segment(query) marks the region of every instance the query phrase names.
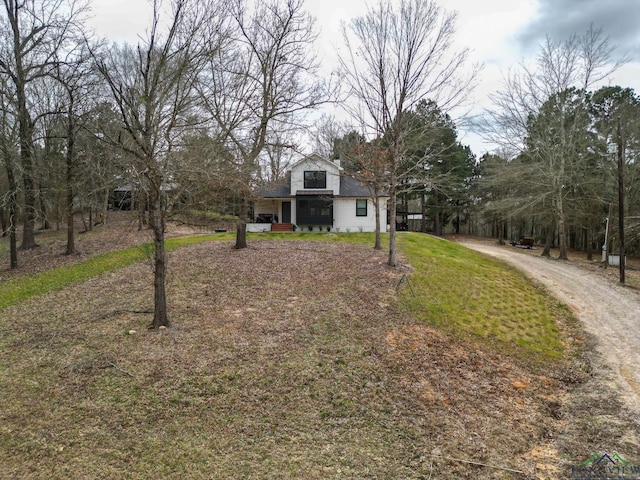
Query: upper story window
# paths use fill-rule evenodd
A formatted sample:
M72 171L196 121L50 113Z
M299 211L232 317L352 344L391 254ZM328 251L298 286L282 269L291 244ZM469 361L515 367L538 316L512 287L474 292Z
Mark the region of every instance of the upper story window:
M326 189L326 171L304 171L304 189Z

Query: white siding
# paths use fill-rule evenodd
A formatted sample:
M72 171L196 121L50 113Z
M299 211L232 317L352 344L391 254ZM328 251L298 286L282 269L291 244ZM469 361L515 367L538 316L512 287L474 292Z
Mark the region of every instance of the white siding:
M326 190L332 190L335 196L340 194L340 178L339 167L331 162L316 156L311 156L299 162L292 167L291 174L291 194L295 195L297 190L304 190L304 171L326 171Z
M290 198L263 199L255 202L254 210L256 215L261 214L268 214L277 215L277 222L282 222L282 201L291 202L291 222L300 228L307 227L298 224L295 195L300 191L304 191L308 195L320 194L330 190L333 194L333 230L343 232L375 232L375 213L373 201L366 193L363 197L340 197L340 176L341 168L338 164L314 154L301 160L291 167ZM326 171L326 188L304 189L304 171ZM356 216L356 200L367 200L367 216ZM382 231L387 231L386 220L386 198L380 200L381 222ZM250 227L256 231L262 231L269 224L254 224ZM352 194L345 190L346 195ZM297 198L302 198L307 195L302 195Z
M366 232L371 232L375 231L375 209L372 199L367 199L367 216L356 216L356 198L337 199L337 197L334 201L334 230L339 230L341 232L357 232L361 231ZM385 202L381 200L381 230L386 232L385 217L385 212L386 206Z

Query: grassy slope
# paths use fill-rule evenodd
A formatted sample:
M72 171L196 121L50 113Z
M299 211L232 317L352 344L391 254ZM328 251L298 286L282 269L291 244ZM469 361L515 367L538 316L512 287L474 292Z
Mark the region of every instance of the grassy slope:
M301 233L281 237L300 241L299 260L327 264L328 271L346 267L350 273L333 285L299 281L310 268L288 258L289 279L276 270L282 261L265 249L265 261L273 262L273 279L251 278L253 251L231 253L224 247L215 258L203 244L190 246L187 267L172 275L175 330L168 334L126 336L128 329L144 329L145 319L119 308L141 309L149 303L145 280L136 281L147 267L129 267L127 277L102 275L79 303L76 291L31 304L32 316L14 316L17 306L0 311L0 389L5 407L0 430L0 473L38 478L67 478L76 474L89 478L166 478L177 475L193 478L415 478L435 473L437 478L512 478L497 471L469 471L465 465L430 465L426 456L438 445L455 456L519 469L517 461L546 427L538 402L542 391L548 392L554 381L514 370L498 357L464 350L424 324L438 326L454 334L500 344L521 344L527 352L552 359L560 354L559 336L553 325L553 302L528 284L521 275L499 263L451 243L421 235L400 235L400 246L411 265L410 287L400 284L402 309L395 310L393 295L384 291L390 274L395 287L399 274L383 269L384 254L358 253L358 263L349 264L333 251L325 253L304 240L372 242L367 234L333 235ZM23 299L144 258L144 249L96 258L52 276L46 274L10 284ZM210 238L196 237L168 244L196 243ZM262 312L274 310L276 323L269 323ZM277 312L286 312L287 318L278 323ZM224 270L219 266L227 260L234 263ZM94 294L109 289L109 298ZM512 389L517 379L525 387ZM252 240L276 237L255 235Z
M562 349L553 311L549 307L548 299L519 273L498 262L451 242L418 234L400 234L400 247L413 267L409 285L415 295L405 294L404 298L412 314L430 324L461 334L472 334L501 342L506 346L514 344L547 357L559 357ZM0 309L51 290L57 290L99 274L137 262L150 255L150 244L139 247L103 254L77 265L59 267L32 277L0 283ZM300 232L291 234L269 234L270 239L342 241L360 243L372 242L372 234L330 234ZM204 241L228 239L229 235L204 235L167 240L167 252L179 247ZM261 238L257 234L251 238Z
M451 242L418 234L400 234L400 247L413 268L410 276L409 289L404 288L404 300L412 314L430 324L458 334L478 336L503 343L502 347L513 345L519 346L548 358L559 358L562 349L553 311L548 298L535 288L518 272L495 260L491 259ZM140 261L150 255L150 244L99 255L79 265L59 267L31 277L0 283L0 309L51 290L57 290L99 274ZM302 233L269 234L269 239L338 241L360 243L371 242L372 234L328 234ZM197 236L167 240L166 251L204 241L230 239L230 234ZM266 238L257 234L249 238Z
M409 279L414 292L404 290L404 299L413 315L433 325L456 334L477 336L500 343L500 350L512 348L521 351L528 351L544 358L559 358L562 353L561 339L556 323L556 316L560 307L519 272L503 263L470 250L458 244L437 238L427 238L416 233L401 236L400 245L413 268Z
M98 275L139 262L152 255L152 244L144 244L138 247L134 247L102 254L96 256L79 264L57 267L45 272L29 277L0 282L0 309L13 305L37 295L43 294L50 291L58 290ZM228 236L212 235L204 235L190 237L167 239L165 250L169 252L177 248L205 241L216 239L228 238Z

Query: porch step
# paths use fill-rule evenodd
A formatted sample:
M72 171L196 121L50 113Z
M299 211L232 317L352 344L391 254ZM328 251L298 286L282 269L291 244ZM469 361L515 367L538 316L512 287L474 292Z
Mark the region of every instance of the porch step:
M288 232L292 231L292 224L288 223L272 223L271 226L271 231L274 232Z

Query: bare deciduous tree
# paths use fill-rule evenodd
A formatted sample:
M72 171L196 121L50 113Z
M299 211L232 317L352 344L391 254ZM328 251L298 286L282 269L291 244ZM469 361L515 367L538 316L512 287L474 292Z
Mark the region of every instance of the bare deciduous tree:
M311 128L309 134L313 142L313 151L324 158L339 158L339 152L336 151L336 142L340 142L340 139L346 135L349 130L347 125L331 115L323 114L314 124Z
M0 162L3 163L7 176L7 191L0 199L0 203L3 209L6 205L7 217L7 224L6 231L9 235L10 249L10 268L14 269L18 268L18 258L16 229L18 205L18 181L16 177L16 171L15 164L17 163L18 151L18 146L17 123L15 117L12 113L11 103L7 97L10 90L5 78L0 77L0 85L2 85L2 93L0 96Z
M455 31L455 15L443 11L434 0L381 0L363 16L355 19L342 30L347 51L340 58L342 75L348 86L348 100L344 104L350 114L364 129L370 138L380 138L387 155L385 172L389 177L388 192L390 196L389 207L390 233L388 265L397 266L395 225L399 168L406 149L403 116L422 99L430 99L446 111L460 104L469 93L475 77L475 69L466 70L467 50L454 51L452 44Z
M212 57L208 74L202 84L201 91L218 133L233 156L237 174L235 183L242 198L235 248L246 248L246 223L248 219L248 204L259 169L259 157L269 143L285 145L284 137L304 111L314 107L324 100L325 92L317 79L315 59L311 47L316 37L312 18L303 10L303 0L271 0L251 3L244 0L233 0L232 5L232 41Z
M108 84L124 129L124 134L119 138L111 139L135 160L132 166L140 180L139 188L146 192L154 241L154 310L153 329L169 325L165 288L166 260L164 243L166 212L169 206L165 194L172 181L172 171L175 167L173 152L193 126L195 109L198 100L194 87L207 53L203 42L207 33L215 34L212 6L193 0L172 0L170 15L166 32L162 33L162 3L158 0L154 0L152 22L146 41L142 41L134 48L130 46L112 46L102 57L97 56L98 69Z
M368 188L373 201L375 213L375 237L374 250L382 250L381 235L381 197L388 183L387 170L388 153L379 140L370 142L359 141L346 150L342 159L346 162L344 166L349 175L361 182Z
M21 249L35 248L36 244L34 230L37 208L38 187L35 178L35 154L34 135L35 121L30 104L33 100L31 89L40 79L49 76L57 61L56 53L66 48L67 42L72 38L86 8L86 0L3 0L4 14L2 25L5 32L0 53L0 73L5 74L11 83L14 95L14 108L19 128L20 162L24 193L24 225Z
M494 107L488 110L480 128L487 139L509 150L515 155L525 151L531 157L533 170L530 174L545 188L539 188L533 201L540 202L547 199L547 204L552 205L553 216L548 218L558 227L560 258L567 259L566 209L565 204L569 174L583 157L577 151L584 150L587 131L586 95L590 88L607 77L624 63L625 59L612 61L614 48L602 31L591 26L583 35L572 35L567 40L559 41L547 37L533 66L522 65L508 75L501 91L492 96ZM549 255L547 247L542 254Z
M80 163L77 152L77 140L82 127L82 117L95 106L96 102L92 100L92 89L95 89L97 82L93 74L90 53L79 37L76 45L64 52L60 52L52 75L62 93L57 100L60 117L65 119L64 132L65 142L64 155L65 170L64 174L65 204L65 211L67 219L67 234L66 255L75 253L74 211L76 200L76 186Z

